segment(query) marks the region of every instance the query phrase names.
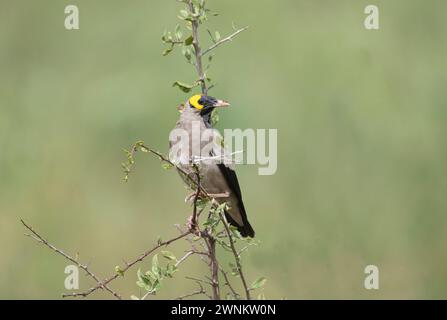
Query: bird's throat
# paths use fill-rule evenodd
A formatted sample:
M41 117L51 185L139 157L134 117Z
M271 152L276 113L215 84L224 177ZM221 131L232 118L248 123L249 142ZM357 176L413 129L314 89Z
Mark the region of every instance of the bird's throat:
M201 110L200 114L207 128L211 128L212 126L211 116L212 112L214 109L214 107L209 107Z

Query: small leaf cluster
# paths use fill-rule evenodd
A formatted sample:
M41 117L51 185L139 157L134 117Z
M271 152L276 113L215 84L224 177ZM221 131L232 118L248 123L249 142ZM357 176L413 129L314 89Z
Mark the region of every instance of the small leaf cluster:
M181 52L187 62L192 65L197 65L196 49L198 45L195 41L192 31L192 23L202 24L208 20L209 15L215 16L219 15L207 8L205 0L178 0L178 2L184 3L185 7L179 11L178 18L184 22L184 29L178 24L175 26L174 31L169 31L165 30L161 39L166 46L162 54L163 56L167 56L177 47L181 48ZM184 93L188 93L200 85L202 81L207 81L211 83L212 79L205 75L205 79L199 79L191 83L180 81L175 81L172 87L176 87ZM221 37L219 32L215 30L214 35L208 30L212 42L216 43ZM209 69L214 55L208 55L208 64L205 68L205 71Z
M147 291L147 294L155 295L161 287L162 280L166 278L172 278L174 274L178 269L176 265L177 259L173 253L168 251L161 251L161 255L168 261L164 266L160 263L158 258L158 254L155 254L152 259L152 264L151 269L143 273L140 268L137 273L138 279L136 283L139 287Z
M229 210L227 203L223 203L210 208L208 219L202 225L207 228L209 233L214 237L216 241L225 251L232 252L231 245L224 229L223 228L223 222L221 217L225 214L225 211ZM244 247L238 253L239 262L241 262L241 254L252 245L258 245L259 241L249 238L243 238L235 226L229 224L229 230L234 244L241 242ZM263 288L267 280L265 277L260 277L251 284L249 288L250 291ZM234 277L239 277L240 275L239 270L236 264L231 261L228 265L230 275ZM240 299L240 296L229 292L226 297L228 299ZM258 299L265 299L262 291L258 296Z
M142 153L147 153L152 152L144 145L144 141L137 141L132 147L130 151L126 149L123 149L126 155L127 160L121 164L122 167L124 172L124 176L123 181L127 182L129 178L129 176L135 163L135 154L139 151L144 152ZM174 167L174 165L165 159L164 159L160 157L162 169L168 170Z
M126 155L127 161L122 163L121 165L123 169L125 175L124 177L124 181L128 181L131 170L135 162L134 156L137 151L139 150L143 152L149 152L149 150L144 146L144 142L142 141L137 141L132 147L130 151L125 149L123 149Z
M178 17L179 19L184 20L191 23L194 21L196 21L201 24L207 21L209 15L218 16L219 14L213 11L206 7L206 0L178 0L178 2L186 4L186 9L180 10ZM193 10L189 10L189 4L193 4L192 5Z
M179 24L177 24L174 32L172 32L165 30L162 36L162 42L169 46L163 51L162 56L166 56L171 53L174 49L176 45L180 46L182 48L182 52L184 56L189 63L192 63L192 50L191 46L193 43L193 36L191 35L183 39L183 32Z

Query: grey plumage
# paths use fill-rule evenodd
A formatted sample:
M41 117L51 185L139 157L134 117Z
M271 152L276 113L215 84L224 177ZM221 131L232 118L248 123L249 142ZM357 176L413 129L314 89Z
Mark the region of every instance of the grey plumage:
M188 101L181 113L180 118L176 124L175 129L182 129L179 131L172 130L170 137L170 158L185 171L193 175L193 169L190 163L191 159L195 160L200 159L199 164L201 179L201 186L205 189L208 194L227 194L229 197L216 197L216 201L219 203L227 202L229 208L225 213L227 219L229 223L237 227L242 236L247 236L254 237L255 233L253 229L248 221L243 202L239 183L232 164L225 162L223 164L219 156L224 154L224 149L220 143L220 134L214 129L211 128L210 115L215 106L221 101L210 97L206 97L214 100L204 102L205 106L200 110L193 106ZM207 135L207 139L204 140L194 134L198 131L203 134L207 129L209 134L211 129L213 130L214 135ZM176 135L175 132L184 132L188 134L188 139L179 139L180 135ZM192 183L187 178L180 174L185 182L189 185Z

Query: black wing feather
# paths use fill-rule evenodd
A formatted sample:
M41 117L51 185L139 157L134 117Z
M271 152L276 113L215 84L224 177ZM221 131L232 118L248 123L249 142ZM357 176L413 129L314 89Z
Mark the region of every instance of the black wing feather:
M235 195L238 201L239 212L240 212L244 226L240 226L234 221L228 213L225 214L230 223L238 227L238 229L242 236L246 237L247 236L254 237L255 233L253 229L248 221L248 219L242 199L241 189L235 171L228 167L224 164L217 164L228 185L231 190Z

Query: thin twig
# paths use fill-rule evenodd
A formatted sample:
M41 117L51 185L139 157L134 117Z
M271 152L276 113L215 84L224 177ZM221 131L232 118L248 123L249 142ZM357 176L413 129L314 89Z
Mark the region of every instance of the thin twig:
M249 289L246 282L242 269L241 263L240 262L240 258L235 247L234 241L232 237L228 222L224 214L220 211L219 213L223 222L225 229L229 239L231 249L235 258L236 264L237 269L243 285L246 295L247 300L251 300Z
M196 188L193 212L191 223L194 228L190 228L186 231L181 231L180 235L164 242L160 240L157 245L139 255L136 259L129 263L124 260L124 268L119 270L114 274L102 281L91 272L87 265L83 265L79 263L71 257L47 242L22 220L22 222L33 234L30 236L77 265L96 281L97 285L84 292L62 294L63 297L75 297L80 296L85 297L101 288L110 292L120 300L121 296L109 288L108 284L124 274L136 264L142 261L159 248L166 246L180 239L185 238L190 242L192 250L188 251L182 258L176 262L175 266L177 266L194 254L198 254L202 260L206 261L204 256L208 257L211 275L209 283L199 279L193 279L199 284L199 289L191 293L179 297L178 299L183 299L194 295L203 294L210 298L216 300L220 299L220 290L218 277L220 268L218 262L216 254L216 244L217 238L206 227L204 232L199 231L199 226L198 219L204 208L199 210L197 204L200 197L211 200L212 206L215 205L214 195L209 194L201 185L200 177L200 173L196 164L193 164L194 172L189 173L163 155L163 154L145 146L141 141L132 146L130 153L128 153L129 161L128 166L124 164L127 179L134 161L134 156L139 149L155 155L162 161L174 167L192 183ZM192 44L194 50L196 70L199 78L202 93L206 95L212 86L208 88L206 83L207 79L202 62L202 57L206 55L219 46L231 40L239 34L247 29L247 27L237 30L232 34L218 41L214 40L210 32L213 45L202 52L199 41L199 22L198 18L194 17L191 22L192 35L193 39ZM247 299L250 299L249 291L247 287L240 263L226 219L222 218L237 264L239 273L241 277L247 295ZM201 251L197 251L193 242L188 236L193 236L196 231L203 240L200 244L206 252ZM220 269L222 273L227 285L235 297L240 297L230 283L227 275L223 269ZM212 297L207 294L200 282L206 283L210 285L213 293ZM196 10L192 0L187 0L187 5L193 17ZM172 46L182 43L181 41L171 41ZM143 299L152 293L149 291L144 295ZM195 173L195 180L192 175Z
M200 46L199 41L199 31L198 33L199 24L198 19L194 18L191 23L193 42L192 44L194 48L195 60L195 64L201 86L202 93L207 96L208 90L206 85L205 76L203 69L202 62L202 58L201 60L202 55ZM190 0L188 2L189 9L191 14L195 13L194 12L194 3Z
M216 241L212 236L208 236L210 237L204 239L206 244L207 244L210 262L211 279L211 283L213 295L213 299L216 300L220 300L220 293L218 275L218 264L216 254Z
M161 247L166 246L180 239L181 239L190 234L191 232L187 231L178 236L166 241L158 243L157 245L143 253L131 262L126 264L124 268L120 270L120 274L116 273L103 281L103 285L106 285L117 278L123 274L129 269L139 262L143 261L146 257ZM76 293L64 294L63 297L78 296L87 296L102 287L98 285L93 287L86 291L81 293Z
M138 150L139 147L144 149L146 151L155 155L163 162L165 162L174 167L191 182L201 191L202 195L208 198L210 198L210 197L207 191L201 186L199 186L198 182L192 178L190 173L186 172L186 171L159 152L153 149L146 146L142 143L137 143L132 146L131 153L132 160Z
M223 268L219 266L219 268L225 280L225 285L227 285L235 298L238 299L239 299L240 296L233 287L230 282L226 271Z
M177 267L189 257L194 254L196 253L193 251L188 251L183 257L176 262L175 267Z
M212 283L208 281L204 280L189 276L185 276L185 279L192 280L198 282L204 283L205 284L212 285Z
M30 231L32 232L32 235L28 235L37 241L43 244L53 251L57 253L76 265L80 268L84 270L91 278L95 280L98 284L97 289L101 288L106 290L112 294L118 299L121 299L121 296L116 292L109 288L106 283L100 280L95 274L91 272L87 265L82 264L72 257L56 247L50 243L36 232L32 227L26 224L24 220L20 219L21 223ZM79 296L87 296L81 294Z
M218 41L211 46L207 49L203 51L201 55L202 57L204 56L219 46L229 41L230 41L239 34L244 31L248 29L248 26L246 26L236 31L230 35Z
M190 251L194 253L194 254L207 256L210 255L206 252L194 251Z
M216 41L213 36L210 30L208 28L207 31L213 43L216 43Z
M203 252L197 251L197 249L193 240L189 236L184 239L189 242L193 251L201 255L200 258L204 263L208 265L209 264L203 256L205 256L209 257L209 253L207 252ZM183 231L179 225L177 224L176 226L180 233L183 233Z
M211 298L206 292L206 291L203 287L200 282L197 281L197 283L199 287L199 289L191 293L180 296L172 300L183 300L183 299L197 295L203 294L210 298Z
M199 233L200 234L199 226L197 222L197 217L198 213L197 206L197 202L199 198L201 189L201 179L199 169L197 165L193 164L194 171L196 176L197 188L194 199L193 204L193 214L191 222L193 230L196 229Z

